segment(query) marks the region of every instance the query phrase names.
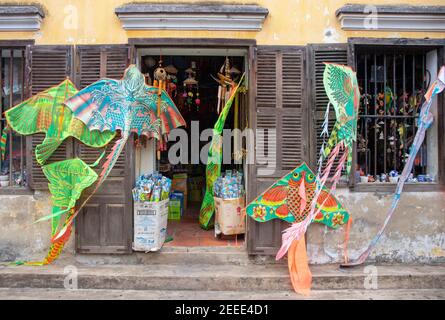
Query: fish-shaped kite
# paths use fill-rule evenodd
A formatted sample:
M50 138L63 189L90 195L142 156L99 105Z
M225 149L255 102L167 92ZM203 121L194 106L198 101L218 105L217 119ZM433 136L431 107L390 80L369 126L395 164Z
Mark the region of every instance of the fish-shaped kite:
M274 184L246 207L246 213L258 222L265 222L273 219L278 218L293 224L317 222L322 223L332 228L337 228L342 225L349 222L350 218L348 213L336 198L330 194L327 188L323 187L317 201L316 206L319 210L317 215L314 219L308 220L311 209L311 205L315 195L317 185L316 176L307 165L304 163L295 169ZM299 238L293 240L288 250L280 250L277 255L278 260L288 251L288 265L293 286L296 292L306 294L309 292L312 276L308 266L307 259L304 234Z

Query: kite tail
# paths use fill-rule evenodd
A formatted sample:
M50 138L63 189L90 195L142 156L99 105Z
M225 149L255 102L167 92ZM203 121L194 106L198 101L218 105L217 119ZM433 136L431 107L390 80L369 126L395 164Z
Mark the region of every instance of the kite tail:
M42 143L42 144L36 146L36 148L35 153L37 162L41 165L43 165L48 159L57 149L59 147L63 140L61 140L57 138L45 138L45 139Z
M282 234L282 245L278 252L277 251L276 260L280 260L288 251L293 242L300 240L304 235L306 231L307 224L304 222L308 220L309 219L306 219L301 222L297 223L293 223L290 227L284 230Z
M85 205L93 196L105 180L111 171L120 155L129 137L129 133L124 132L121 138L117 140L112 149L110 154L107 157L105 162L102 167L103 169L97 181L94 189L82 203L71 217L67 223L51 240L54 243L67 232L68 229L72 224L75 218L80 211Z
M9 126L6 126L3 130L0 140L0 146L1 160L4 160L5 158L6 148L7 138L9 131Z
M330 180L332 183L331 192L336 190L336 187L338 183L340 180L342 171L345 165L348 155L348 148L346 147L341 158L340 157L339 163L336 168L335 172L333 176ZM341 150L343 147L343 142L339 142L341 143L339 145Z
M305 295L309 295L311 286L312 279L312 275L308 265L308 260L307 256L305 240L304 234L299 240L294 240L291 245L288 251L288 267L292 285L296 293Z
M352 225L352 216L350 216L347 223L345 230L344 243L343 251L344 257L344 263L349 263L348 246L350 234L350 230Z

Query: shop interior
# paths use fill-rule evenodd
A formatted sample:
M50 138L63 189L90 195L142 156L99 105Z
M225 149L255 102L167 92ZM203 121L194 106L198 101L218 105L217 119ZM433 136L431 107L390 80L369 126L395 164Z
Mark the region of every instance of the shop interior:
M161 67L167 73L165 89L186 121L187 126L176 129L185 132L188 139L185 141L178 138L178 131L162 141L149 141L136 147L136 177L151 172L157 172L172 180L170 199L170 206L180 203L180 208L170 207L165 246L185 246L189 247L210 246L242 246L244 242L244 234L230 234L216 233L214 226L206 230L199 225L199 214L203 201L206 185L206 166L208 150L211 140L207 132L213 129L228 97L225 91L227 87L222 85L222 74L237 83L246 69L246 51L236 49L226 50L200 49L151 48L139 50L140 71L145 75L147 84L159 86L158 73ZM245 198L245 161L234 137L223 141L223 154L230 151L230 161L223 161L221 168L221 176L237 176L239 196ZM241 131L247 127L248 102L246 91L237 94L224 125L224 130L237 128ZM178 142L182 147L178 150Z

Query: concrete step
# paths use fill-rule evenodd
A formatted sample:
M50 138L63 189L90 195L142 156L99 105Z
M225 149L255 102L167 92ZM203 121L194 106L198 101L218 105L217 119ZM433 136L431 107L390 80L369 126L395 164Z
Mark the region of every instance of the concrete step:
M119 265L87 266L78 264L70 266L70 270L76 268L79 289L139 290L174 290L255 292L262 291L288 291L292 290L286 265L249 265L245 266L229 265L154 265L150 266L142 265ZM376 284L378 289L445 289L445 269L443 265L437 266L378 266L374 269L377 273ZM64 281L67 277L63 264L38 267L21 266L17 267L0 267L0 288L64 288ZM343 290L347 289L364 290L370 276L368 268L339 269L337 265L327 265L323 266L311 266L313 277L312 290Z
M207 265L219 265L223 264L238 265L258 264L267 263L277 263L273 257L265 257L253 256L249 257L245 248L241 247L164 247L161 251L144 253L142 252L135 252L130 255L93 255L77 254L70 258L71 263L77 263L89 265L111 265L115 264L134 265L188 265L192 264ZM282 264L284 262L277 262Z
M306 300L310 299L319 300L445 300L445 290L441 289L406 289L402 290L398 289L394 290L389 289L385 290L312 290L309 296L304 296L288 291L249 292L229 291L190 291L184 290L180 291L162 290L102 290L82 289L76 290L54 289L24 288L16 288L12 289L6 288L0 288L0 300L79 300L85 300L89 299L100 300L198 300L301 300Z

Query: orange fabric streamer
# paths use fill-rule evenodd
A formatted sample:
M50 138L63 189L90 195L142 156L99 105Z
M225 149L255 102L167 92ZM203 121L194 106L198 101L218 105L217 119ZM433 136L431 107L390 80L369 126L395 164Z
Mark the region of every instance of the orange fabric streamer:
M350 216L348 220L347 224L345 228L344 247L344 259L345 263L347 263L349 262L348 251L348 245L350 233L350 231L352 224L352 216Z
M296 293L305 295L309 295L310 293L312 279L312 275L308 265L308 260L307 256L305 240L304 234L299 240L294 240L291 245L288 251L288 266L292 285Z

